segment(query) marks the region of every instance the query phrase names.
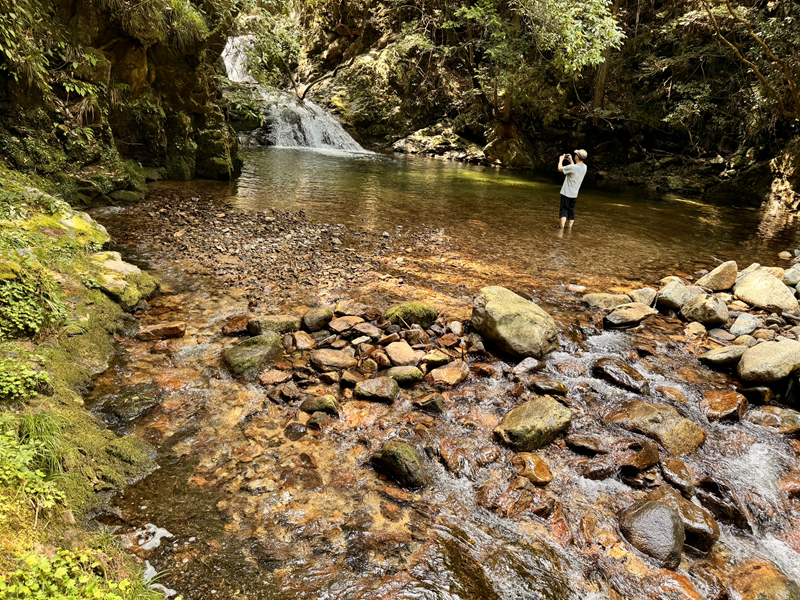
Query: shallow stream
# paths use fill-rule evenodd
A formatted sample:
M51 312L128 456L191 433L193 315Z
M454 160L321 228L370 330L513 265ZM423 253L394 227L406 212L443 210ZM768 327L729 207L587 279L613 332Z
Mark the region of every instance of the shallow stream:
M719 598L735 567L748 560L769 561L800 582L800 507L778 484L796 466L797 450L786 437L749 423L709 423L697 407L705 389L730 389L735 379L700 365L678 319L659 316L642 330L606 333L580 303L581 285L592 291L631 288L679 271L689 275L722 259L775 264L777 252L800 245L800 235L792 228L757 234L768 218L756 209L715 207L676 198L651 198L635 192L582 192L573 232L555 230L559 187L552 181L515 173L423 159L271 149L249 153L243 178L233 184L202 182L157 184L141 206L96 212L128 259L152 268L165 284L165 292L135 316L138 325L185 320L188 334L154 353L153 343L123 339L117 364L98 377L89 404L118 431L139 434L159 448L161 468L118 498L112 511L98 517L163 575L159 583L191 600L218 598L265 599L490 599ZM495 442L491 432L508 410L534 395L507 375L512 366L493 356L470 356L471 374L465 382L446 390L447 412L435 417L414 409L412 403L433 389L426 383L404 390L392 406L353 400L351 391L319 380L308 367L308 351L289 352L282 368L293 374L299 396L231 378L219 355L238 339L220 333L229 317L303 310L301 304L351 299L385 310L392 299L413 296L446 303L450 315L468 319L470 295L486 284L503 284L543 302L558 320L562 350L549 356L544 374L569 386L564 401L575 413L571 431L616 437L637 436L603 420L615 407L638 396L592 377L592 364L602 356L624 359L646 377L652 390L672 388L678 395L655 391L649 400L667 404L706 430L706 444L683 459L698 479L713 478L730 486L749 516L747 526L720 523L721 537L709 553L689 550L676 573L659 568L627 546L617 531L616 513L646 493L648 484L662 481L656 465L649 483L624 482L618 475L597 481L581 476L587 458L558 441L538 451L554 475L547 488L519 487L509 460L513 453ZM279 253L323 254L371 265L363 278L325 290L315 278L295 300L253 305L251 288L267 283L220 278L251 262L252 224L243 229L233 216L264 215L274 210L259 238ZM395 436L420 449L430 481L422 490L409 491L376 474L369 464L370 453ZM206 239L212 254L201 275L191 273L177 245L202 247L201 222L216 220L229 229L225 243ZM318 431L305 426L308 416L296 409L302 397L332 392L340 398L340 416ZM284 240L293 229L276 230L287 211L303 211L308 222L321 224L318 238ZM170 532L149 550L147 523ZM196 212L176 217L195 198Z

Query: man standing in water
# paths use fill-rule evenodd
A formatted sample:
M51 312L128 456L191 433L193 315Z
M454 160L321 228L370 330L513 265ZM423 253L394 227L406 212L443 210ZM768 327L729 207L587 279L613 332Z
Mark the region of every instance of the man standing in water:
M568 220L568 225L570 230L575 220L575 207L579 190L588 168L584 163L589 154L583 149L575 150L575 162L570 154L562 155L559 160L558 167L558 171L564 173L566 176L560 192L561 196L559 218L560 216L560 228L563 230ZM564 166L565 159L570 163Z

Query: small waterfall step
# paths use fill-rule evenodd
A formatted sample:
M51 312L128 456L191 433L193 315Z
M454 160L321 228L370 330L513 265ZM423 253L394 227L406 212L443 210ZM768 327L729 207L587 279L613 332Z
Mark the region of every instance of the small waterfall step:
M265 122L261 128L242 137L243 145L264 145L269 146L355 152L366 152L348 133L331 113L310 100L301 100L287 93L268 90L261 86L256 86L264 102ZM253 45L253 37L248 35L229 37L222 55L229 79L233 82L257 85L255 79L251 76L247 67L247 49Z

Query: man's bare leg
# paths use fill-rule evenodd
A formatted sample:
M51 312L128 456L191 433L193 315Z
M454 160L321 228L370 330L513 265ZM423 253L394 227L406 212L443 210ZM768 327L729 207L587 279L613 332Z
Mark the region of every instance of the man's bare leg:
M571 229L574 223L574 220L570 220L568 224L568 228ZM562 218L562 229L564 226L564 220L566 220Z
M560 227L563 229L565 227L566 221L566 217L561 217L560 220Z

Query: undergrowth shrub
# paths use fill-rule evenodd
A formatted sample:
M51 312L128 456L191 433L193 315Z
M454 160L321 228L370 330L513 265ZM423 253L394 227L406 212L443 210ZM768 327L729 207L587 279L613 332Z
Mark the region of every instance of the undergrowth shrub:
M38 412L25 415L21 420L18 427L18 437L23 444L27 444L34 448L35 455L32 461L32 466L50 476L62 473L64 453L60 441L60 435L64 427L63 421L47 412Z
M18 402L28 400L41 392L50 390L52 385L49 375L45 372L35 370L25 363L9 358L0 358L0 401Z
M56 326L66 319L66 308L62 300L56 283L43 268L30 259L15 257L22 268L17 272L14 278L0 279L0 339L17 337L36 334Z

